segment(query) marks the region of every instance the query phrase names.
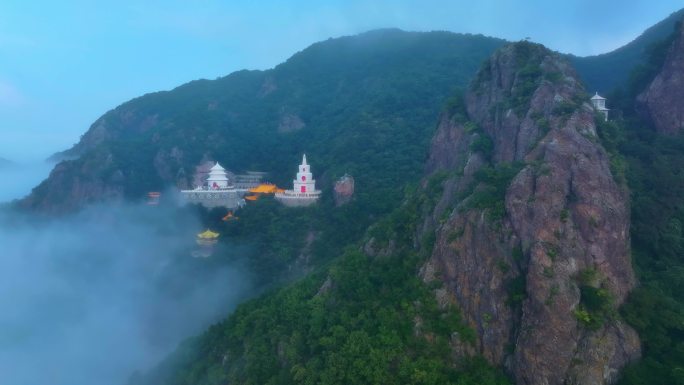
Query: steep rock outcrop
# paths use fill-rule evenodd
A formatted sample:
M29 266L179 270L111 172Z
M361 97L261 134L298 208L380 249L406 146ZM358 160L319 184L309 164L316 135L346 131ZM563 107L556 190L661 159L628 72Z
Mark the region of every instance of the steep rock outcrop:
M355 188L355 179L350 175L346 174L336 181L334 185L333 190L335 205L339 207L348 203L351 201L354 194Z
M484 66L471 86L460 112L445 114L434 138L427 167L430 174L447 172L450 176L444 183L444 193L428 221L437 227L437 238L432 255L422 271L425 281L439 280L462 310L467 321L477 332L476 350L494 364L503 364L519 384L597 384L614 382L620 368L639 355L639 342L635 332L612 314L635 284L629 253L629 214L626 190L616 183L610 171L608 155L598 142L593 112L572 68L557 55L538 45L522 42L500 49ZM588 302L595 293L601 293L601 309Z
M637 109L654 124L655 128L661 133L672 135L681 132L684 127L684 23L680 22L673 42L670 47L662 68L645 90L637 98Z

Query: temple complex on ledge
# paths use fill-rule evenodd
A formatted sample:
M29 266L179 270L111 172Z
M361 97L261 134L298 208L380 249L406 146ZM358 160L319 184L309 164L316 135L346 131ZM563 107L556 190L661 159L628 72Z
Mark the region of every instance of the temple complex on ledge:
M275 194L275 199L287 206L294 207L307 206L312 204L320 199L321 191L315 189L315 181L306 160L306 155L303 155L302 163L299 166L299 171L293 181L293 189L277 192Z
M181 190L181 197L187 203L192 203L199 204L207 208L224 207L231 209L242 207L245 203L243 197L247 190L236 188L230 179L225 169L217 162L209 171L204 185L198 186L192 190Z

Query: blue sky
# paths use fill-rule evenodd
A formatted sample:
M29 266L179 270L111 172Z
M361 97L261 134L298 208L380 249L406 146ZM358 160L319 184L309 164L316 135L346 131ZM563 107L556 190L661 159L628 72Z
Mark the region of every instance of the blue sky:
M603 53L629 42L648 27L684 6L684 0L579 1L498 0L438 1L434 0L328 1L300 0L220 1L206 0L186 1L102 0L26 1L4 0L0 3L0 156L22 161L39 159L73 144L97 117L121 103L144 93L169 89L193 79L219 77L239 69L264 69L272 67L312 43L330 37L353 34L376 28L396 27L408 30L441 30L476 33L516 40L528 37L553 49L583 55Z

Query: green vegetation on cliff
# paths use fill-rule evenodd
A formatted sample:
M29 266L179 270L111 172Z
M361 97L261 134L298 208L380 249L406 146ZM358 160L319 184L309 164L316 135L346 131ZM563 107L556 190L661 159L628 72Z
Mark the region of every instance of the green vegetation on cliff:
M626 175L631 193L632 217L631 229L633 261L640 283L622 308L622 315L638 332L643 344L643 360L626 368L621 384L627 385L648 384L658 385L673 384L684 384L684 225L684 176L681 172L684 168L684 137L664 137L659 135L644 122L634 119L625 121L611 122L601 125L600 131L605 143L618 151L626 165Z
M418 279L418 270L433 248L428 240L423 240L423 247L415 248L414 240L420 212L433 203L430 194L417 192L370 232L384 239L374 244L388 251L373 257L359 251L357 247L350 248L326 270L316 273L293 285L244 304L226 320L212 327L204 334L188 341L149 377L139 379L142 384L220 384L229 383L252 384L415 384L503 385L509 383L506 378L479 358L466 359L454 367L451 351L453 344L470 345L474 340L473 332L462 323L459 311L452 305L438 305L432 287Z
M620 385L655 384L684 384L684 226L684 176L681 172L684 167L684 136L664 136L657 133L650 123L639 118L633 110L636 96L653 78L663 65L666 52L672 41L671 37L662 42L654 44L645 63L634 70L630 81L625 87L625 92L616 92L613 97L624 118L600 124L599 131L603 144L611 154L613 172L626 178L631 194L631 230L633 262L640 284L631 294L621 310L622 315L639 333L643 346L643 358L625 369Z
M663 66L667 52L676 36L669 31L678 29L677 24L682 15L681 11L673 15L667 25L668 31L662 31L662 41L651 42L646 57L638 67L634 68L628 81L610 97L614 101L616 120L599 124L599 134L603 144L610 153L613 174L626 179L631 195L631 231L633 264L640 282L621 309L621 315L638 331L643 347L643 359L625 368L620 385L648 385L684 384L684 225L684 176L681 172L684 168L684 135L666 136L658 134L651 124L638 116L634 109L636 97L653 79Z

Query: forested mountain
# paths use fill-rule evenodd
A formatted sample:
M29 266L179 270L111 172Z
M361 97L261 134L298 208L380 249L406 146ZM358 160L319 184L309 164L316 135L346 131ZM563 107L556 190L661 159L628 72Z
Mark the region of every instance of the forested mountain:
M395 30L379 30L355 36L333 39L312 45L270 71L240 71L220 79L194 81L170 91L146 95L123 104L97 120L74 147L61 155L73 159L61 162L46 181L35 189L24 205L45 211L58 212L74 209L90 202L112 199L141 197L148 191L158 191L169 185L187 185L197 164L204 159L214 159L235 172L247 169L268 171L275 182L285 183L290 180L293 167L306 152L321 182L347 172L356 176L359 186L376 201L396 202L403 184L419 175L425 155L425 149L435 123L435 118L448 96L466 85L483 60L504 41L492 38L443 32L412 33Z
M432 143L425 181L391 216L371 229L361 250L348 251L326 272L242 307L238 312L183 348L149 382L181 384L347 383L496 384L508 381L486 364L505 368L518 383L598 383L610 378L639 354L638 336L625 322L611 316L635 284L629 258L627 197L609 168L609 157L598 141L593 111L573 70L560 57L537 45L524 42L504 47L486 62L469 88L464 102L455 102L446 110Z
M460 384L671 384L684 383L684 244L683 143L680 121L668 117L666 130L655 124L654 116L684 117L684 103L679 90L662 86L678 68L684 37L671 34L681 10L618 51L590 58L567 58L529 42L510 43L481 36L384 30L316 43L270 71L241 71L220 79L191 82L172 91L147 95L124 104L99 118L50 176L22 205L50 212L64 212L101 199L135 199L164 186L187 184L195 164L211 158L234 170L258 169L271 172L273 181L287 184L301 153L305 151L327 194L319 205L301 210L285 208L266 198L240 211L241 221L221 222L219 212L203 212L205 221L233 241L257 237L260 248L250 262L264 285L298 264L308 275L239 306L233 315L185 343L156 369L131 379L131 384ZM593 113L582 79L594 90L622 87L608 123ZM348 171L356 177L358 190L350 205L335 207L330 198L330 180Z
M167 187L188 186L196 165L207 159L216 160L232 171L257 170L269 172L269 181L288 187L303 153L307 154L319 187L325 191L322 204L303 210L286 209L268 200L261 201L243 211L239 222L227 223L219 220L226 213L216 209L207 219L212 228L220 230L227 241L257 245L249 263L261 283L268 284L337 256L349 243L357 240L371 223L390 211L401 201L405 185L420 178L428 146L439 112L450 97L466 86L484 59L505 42L494 38L445 32L413 33L390 29L319 42L294 55L284 63L268 71L241 71L216 80L202 80L189 83L170 91L146 95L123 104L99 118L73 148L60 155L65 158L21 205L43 212L64 213L97 202L143 198L148 191L162 191ZM330 192L332 181L346 173L354 175L357 191L352 202L342 208L334 208Z

